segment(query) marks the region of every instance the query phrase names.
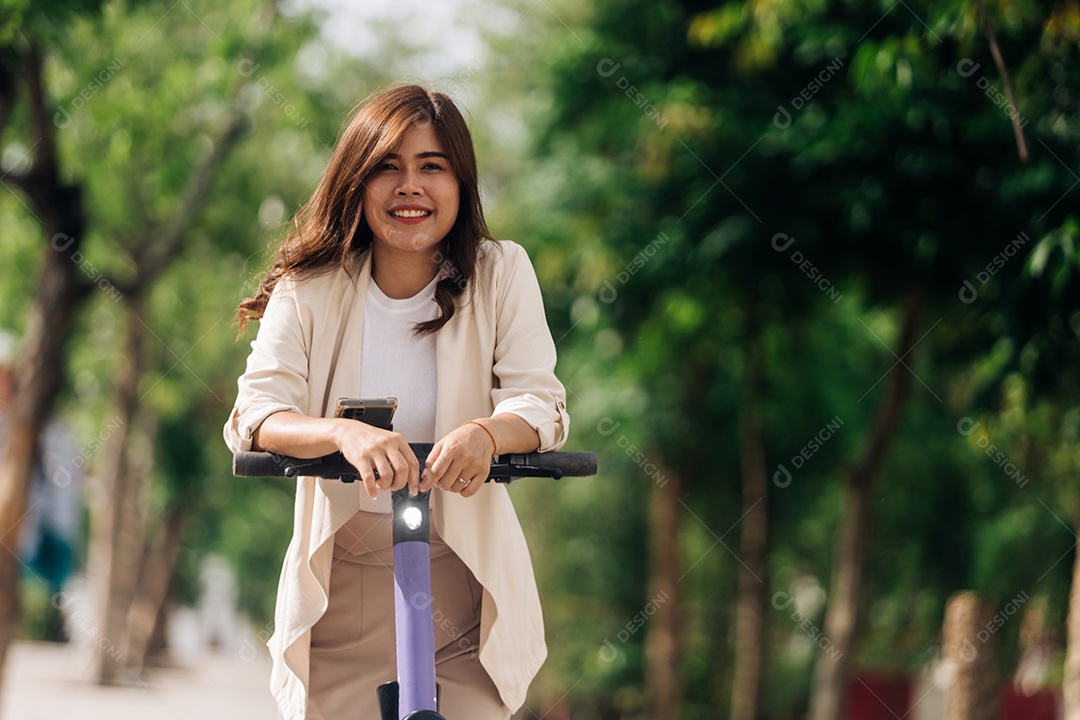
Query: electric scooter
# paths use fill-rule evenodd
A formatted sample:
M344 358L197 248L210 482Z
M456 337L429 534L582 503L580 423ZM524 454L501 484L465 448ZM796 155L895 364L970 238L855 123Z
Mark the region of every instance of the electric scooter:
M377 689L382 720L446 720L438 711L438 689L435 672L435 639L431 597L430 553L430 490L413 496L407 487L392 493L395 594L395 619L398 680L382 684ZM315 459L298 459L270 453L244 452L233 455L233 474L238 477L291 477L310 476L356 482L358 471L338 453ZM544 477L559 479L565 476L591 476L597 473L597 457L592 452L551 452L501 455L493 459L488 481L507 483L522 477ZM434 444L410 444L422 468Z

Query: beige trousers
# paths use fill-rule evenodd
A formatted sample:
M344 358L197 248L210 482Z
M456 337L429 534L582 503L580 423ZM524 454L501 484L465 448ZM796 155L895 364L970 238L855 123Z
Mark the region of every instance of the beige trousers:
M360 511L335 535L328 610L312 629L307 720L380 720L376 691L378 684L396 679L392 530L392 515ZM478 659L481 597L483 590L473 574L431 528L432 610L435 622L436 674L440 689L440 713L449 720L508 720L511 714Z

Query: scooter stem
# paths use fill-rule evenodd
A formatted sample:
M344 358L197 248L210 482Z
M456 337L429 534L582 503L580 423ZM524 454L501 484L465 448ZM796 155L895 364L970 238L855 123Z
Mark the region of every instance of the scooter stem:
M411 496L406 488L393 494L393 509L396 647L399 691L398 700L398 718L403 720L417 711L437 711L437 694L434 662L435 646L430 567L430 516L429 491Z

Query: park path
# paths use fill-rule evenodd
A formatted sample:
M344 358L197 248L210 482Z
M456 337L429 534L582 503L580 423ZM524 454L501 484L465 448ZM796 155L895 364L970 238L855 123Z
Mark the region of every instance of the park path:
M263 647L254 659L246 659L239 653L206 654L198 659L179 662L173 667L152 670L137 684L124 687L101 687L86 680L90 663L86 654L58 644L19 641L12 645L4 674L0 704L3 720L60 720L66 718L85 720L276 720L277 713L268 689L270 662Z

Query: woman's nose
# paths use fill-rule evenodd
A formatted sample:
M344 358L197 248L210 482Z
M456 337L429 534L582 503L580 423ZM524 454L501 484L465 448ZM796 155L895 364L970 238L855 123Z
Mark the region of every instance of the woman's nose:
M422 194L422 185L419 180L418 176L415 172L406 170L403 174L401 181L396 190L396 194L401 195L406 195L410 194L417 195Z

